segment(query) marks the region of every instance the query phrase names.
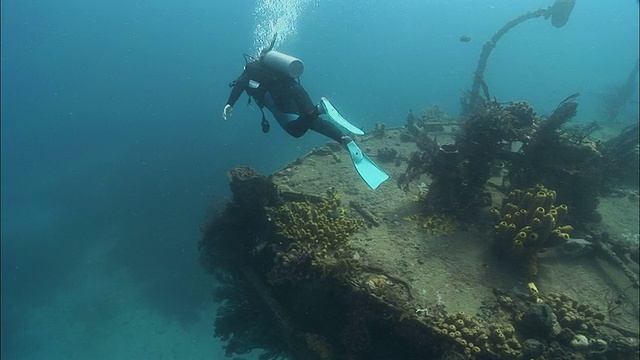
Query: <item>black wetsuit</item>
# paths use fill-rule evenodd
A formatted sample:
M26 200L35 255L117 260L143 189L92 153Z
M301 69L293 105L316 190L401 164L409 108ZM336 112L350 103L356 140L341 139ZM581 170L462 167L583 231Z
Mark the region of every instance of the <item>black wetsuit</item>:
M319 117L320 113L319 108L314 104L305 90L295 79L264 67L257 61L247 64L244 71L234 83L227 104L233 106L244 90L254 99L259 106L268 108L281 126L286 132L295 137L301 137L310 129L341 143L344 135L336 125Z

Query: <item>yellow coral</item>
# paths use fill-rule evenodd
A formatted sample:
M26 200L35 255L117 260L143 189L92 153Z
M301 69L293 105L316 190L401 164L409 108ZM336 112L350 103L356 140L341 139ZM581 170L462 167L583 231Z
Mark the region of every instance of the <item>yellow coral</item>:
M512 252L515 254L520 254L523 250L523 241L519 239L515 239L513 243Z
M502 222L501 221L500 211L496 208L492 208L490 211L490 213L494 222L498 223ZM506 222L505 225L506 227Z
M547 248L552 247L567 241L570 237L569 233L573 228L569 225L561 224L569 208L565 205L553 206L556 199L556 192L546 188L541 184L526 190L516 189L510 192L505 198L501 209L491 208L491 215L494 220L494 237L497 249L504 255L520 262L528 264L529 274L534 277L537 273L537 254Z
M308 201L290 202L275 208L271 209L271 217L274 221L278 234L293 240L316 244L319 251L335 250L347 243L350 237L361 225L362 221L358 219L350 218L346 209L340 207L340 197L333 189L329 189L327 198L315 203Z
M560 226L555 229L559 230L561 232L567 233L573 230L573 227L570 225L563 225L565 226Z
M425 217L419 218L421 225L420 227L432 235L447 235L453 232L457 228L456 222L452 218L445 215L438 214L438 215L427 216Z
M449 313L439 314L435 322L434 332L443 336L441 340L450 343L457 351L465 353L468 358L482 354L495 354L502 358L516 358L521 355L521 346L516 336L515 329L511 324L493 323L485 325L474 318L474 317L463 312L455 313ZM460 327L460 320L462 320L464 327ZM441 330L444 329L460 329L460 331L456 330Z

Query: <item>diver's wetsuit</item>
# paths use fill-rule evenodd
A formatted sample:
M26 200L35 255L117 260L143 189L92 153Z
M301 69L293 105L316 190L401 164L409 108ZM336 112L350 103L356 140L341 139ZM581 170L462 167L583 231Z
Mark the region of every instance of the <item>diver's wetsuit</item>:
M244 71L234 83L227 104L233 106L244 90L254 98L260 107L267 107L285 131L296 138L303 135L310 129L326 136L342 144L344 135L336 125L319 117L321 107L314 105L308 94L296 80L288 76L280 74L261 65L258 60L247 64Z

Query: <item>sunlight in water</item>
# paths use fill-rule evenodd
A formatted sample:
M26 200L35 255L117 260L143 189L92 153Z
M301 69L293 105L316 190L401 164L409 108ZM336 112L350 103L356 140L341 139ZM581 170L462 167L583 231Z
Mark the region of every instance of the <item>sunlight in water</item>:
M268 46L272 40L273 36L277 33L277 37L274 48L277 48L287 40L289 36L295 34L299 18L305 9L309 6L317 2L317 0L259 0L255 12L256 26L254 32L254 53L259 54L262 49Z

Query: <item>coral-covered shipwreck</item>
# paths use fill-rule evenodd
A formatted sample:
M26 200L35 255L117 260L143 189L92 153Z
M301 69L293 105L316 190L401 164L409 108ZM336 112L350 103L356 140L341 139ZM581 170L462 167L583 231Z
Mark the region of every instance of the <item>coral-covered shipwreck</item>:
M373 192L357 176L346 151L329 145L316 149L268 177L244 166L228 171L233 197L205 226L201 247L203 265L219 280L216 299L222 303L216 321L216 335L227 341L228 356L239 356L253 349L263 349L263 358L326 359L638 359L638 242L627 241L638 221L638 191L606 170L607 156L624 162L634 138L628 132L612 143L591 141L587 130L562 127L576 113L570 97L550 117L538 117L528 103L490 104L457 122L433 108L420 116L410 115L404 128L387 129L379 123L370 134L357 139L359 145L393 177Z

